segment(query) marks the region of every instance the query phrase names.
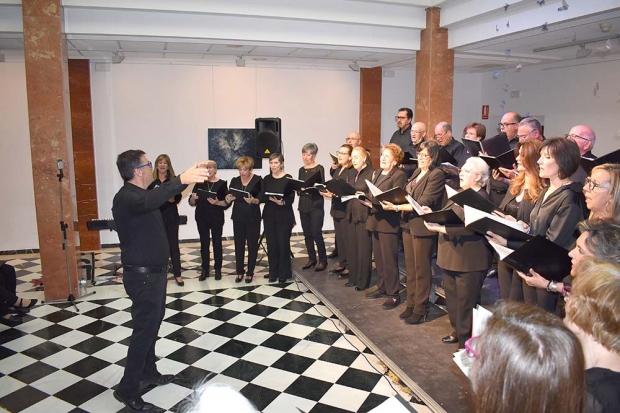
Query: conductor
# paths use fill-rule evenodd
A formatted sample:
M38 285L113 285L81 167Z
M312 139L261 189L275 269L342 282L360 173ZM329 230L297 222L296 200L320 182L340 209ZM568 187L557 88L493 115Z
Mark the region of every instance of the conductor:
M142 150L128 150L117 156L117 167L125 184L114 197L112 211L117 228L120 244L124 288L132 302L131 310L133 325L133 330L128 350L124 374L117 388L114 392L114 397L133 411L144 412L153 410L155 406L141 399L140 391L148 386L168 384L174 379L174 375L163 375L156 370L155 344L158 331L164 315L169 250L165 227L159 208L166 201L182 191L188 184L202 182L207 178L207 170L203 164L196 164L180 175L163 184L155 190L146 191L153 180L153 166Z

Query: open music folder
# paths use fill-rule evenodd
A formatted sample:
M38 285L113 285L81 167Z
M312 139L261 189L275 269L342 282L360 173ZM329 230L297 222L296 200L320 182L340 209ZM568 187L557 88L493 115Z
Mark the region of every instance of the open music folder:
M531 239L533 235L526 233L520 223L513 221L473 208L465 204L464 209L465 226L474 230L484 235L489 231L504 238L516 241L527 241Z
M370 191L376 199L380 202L386 201L396 205L404 204L408 203L407 197L408 195L406 191L402 188L398 187L392 188L386 191L383 191L369 181L367 179L366 182Z
M466 205L488 213L491 213L498 209L492 202L470 188L459 192L446 185L445 187L449 199L463 208Z

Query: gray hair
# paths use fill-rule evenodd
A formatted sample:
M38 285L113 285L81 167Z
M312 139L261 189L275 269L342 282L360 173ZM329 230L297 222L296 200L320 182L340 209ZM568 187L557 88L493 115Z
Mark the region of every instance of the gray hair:
M528 126L532 131L536 130L540 132L542 135L542 126L540 122L535 118L531 117L525 117L527 118L523 118L519 123L519 126Z
M448 131L452 132L452 128L451 124L450 124L446 122L440 122L436 125L439 126L443 129L444 132L448 132Z
M308 152L315 157L318 152L318 146L314 143L306 143L302 148L302 153Z
M488 182L490 174L490 169L487 163L478 157L469 157L466 161L463 167L468 164L471 165L473 171L481 176L480 183L479 183L481 187L485 187Z

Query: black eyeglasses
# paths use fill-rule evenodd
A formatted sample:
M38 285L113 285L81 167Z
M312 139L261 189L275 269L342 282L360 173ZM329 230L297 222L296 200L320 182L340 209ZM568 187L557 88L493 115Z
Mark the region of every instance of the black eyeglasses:
M600 188L611 191L611 188L602 185L594 181L589 177L587 177L584 182L584 189L588 190L589 191L593 191L596 187Z
M504 128L511 125L515 125L519 124L515 122L505 123L500 123L502 122L498 123L498 127L504 127Z
M395 121L408 119L408 117L406 116L395 116Z
M588 139L575 134L567 134L566 133L565 138L570 139L574 141L575 141L576 137L578 139L585 140L583 141L589 142L589 140Z

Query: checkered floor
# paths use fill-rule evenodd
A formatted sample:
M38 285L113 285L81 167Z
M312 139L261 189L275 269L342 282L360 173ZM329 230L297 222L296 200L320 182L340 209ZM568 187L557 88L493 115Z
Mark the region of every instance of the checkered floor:
M240 391L262 412L326 412L367 412L382 403L397 391L420 412L430 411L412 396L409 390L395 384L382 373L386 367L353 335L349 335L327 308L302 283L292 282L282 286L265 283L266 267L257 268L253 284L234 284L234 275L225 276L220 282L211 278L198 282L199 253L197 247L184 244L182 250L185 287L169 282L166 312L156 348L159 371L165 374L177 374L174 383L165 386L147 389L142 397L164 411L181 411L198 383L205 380L229 384ZM0 407L12 412L107 412L128 411L111 394L121 378L131 331L130 303L117 278L99 281L91 290L97 292L78 303L79 313L65 303L52 303L36 306L18 327L12 329L0 324ZM25 256L8 261L18 269L18 295L40 299L43 295L32 287L32 280L40 277L40 262L36 256ZM96 276L107 276L113 268L118 252L107 250L98 258ZM232 246L229 241L225 247L225 272L235 272ZM301 256L303 251L302 237L293 237L291 245L296 256ZM333 236L328 242L330 250Z

